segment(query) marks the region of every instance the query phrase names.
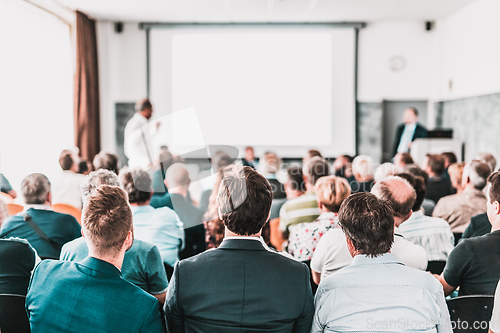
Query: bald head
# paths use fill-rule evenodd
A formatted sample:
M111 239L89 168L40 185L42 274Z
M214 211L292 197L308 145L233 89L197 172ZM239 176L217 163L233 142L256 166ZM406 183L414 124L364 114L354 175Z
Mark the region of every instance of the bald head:
M184 164L180 163L175 163L168 168L166 174L165 179L165 183L170 193L180 193L184 195L184 192L186 192L190 182L189 174Z
M411 212L416 199L416 194L414 189L409 182L402 178L394 176L391 176L375 184L371 191L375 195L379 198L388 201L393 211L396 226L398 226L411 216Z

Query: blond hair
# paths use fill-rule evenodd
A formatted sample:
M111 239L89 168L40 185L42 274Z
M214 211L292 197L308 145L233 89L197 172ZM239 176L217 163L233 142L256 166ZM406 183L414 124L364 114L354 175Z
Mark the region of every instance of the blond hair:
M351 189L346 179L341 177L331 176L326 176L318 179L315 186L315 191L318 201L324 205L329 211L334 212L338 212L339 208L342 203L351 193Z

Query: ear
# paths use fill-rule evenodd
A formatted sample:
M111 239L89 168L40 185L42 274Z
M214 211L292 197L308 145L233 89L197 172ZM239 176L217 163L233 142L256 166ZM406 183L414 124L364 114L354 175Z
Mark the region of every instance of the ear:
M50 190L47 194L46 199L46 203L50 204L49 205L53 204L51 202L51 193Z
M410 210L410 211L407 215L403 221L403 222L408 220L411 216L413 212Z
M318 207L321 211L322 208L323 210L324 204L318 200L317 203L318 203Z
M348 250L351 256L354 257L356 253L356 250L352 242L347 236L348 235L344 234L345 237Z
M494 201L492 204L494 209L495 214L498 215L500 214L500 203L498 201Z

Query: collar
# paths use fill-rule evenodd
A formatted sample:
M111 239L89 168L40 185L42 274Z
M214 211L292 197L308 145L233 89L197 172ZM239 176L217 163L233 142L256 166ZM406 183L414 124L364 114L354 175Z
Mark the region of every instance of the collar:
M350 266L361 265L366 265L387 264L399 264L404 266L404 265L401 261L395 254L391 253L386 253L374 258L361 254L357 255L354 257Z
M415 129L417 125L417 123L413 123L411 124L405 124L405 127L409 129Z
M464 189L464 192L463 190L462 195L469 195L474 196L485 197L485 196L483 191L475 188L473 189L467 188L469 189Z
M141 211L149 211L154 210L156 209L148 204L147 205L135 206L130 206L133 213Z
M53 211L52 207L47 205L41 204L32 204L24 206L23 212L25 212L29 210L29 209L44 210L49 211Z
M138 112L137 111L134 115L134 117L138 120L142 122L147 123L149 120Z
M97 271L103 274L115 277L121 277L121 273L119 269L115 266L114 265L102 260L92 257L88 256L80 262L80 264L92 270Z
M266 248L262 244L259 238L253 237L249 237L254 239L249 239L241 237L226 237L218 248L218 249L235 250L245 250L262 251L266 251Z
M404 237L401 233L398 227L395 227L394 230L394 236L398 236L404 239ZM407 222L406 220L405 222Z

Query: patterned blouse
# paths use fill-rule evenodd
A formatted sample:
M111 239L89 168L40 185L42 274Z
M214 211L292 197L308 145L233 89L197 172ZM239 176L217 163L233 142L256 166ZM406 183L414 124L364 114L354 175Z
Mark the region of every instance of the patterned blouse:
M321 237L331 228L340 228L338 221L338 214L331 212L323 212L314 222L296 224L289 227L290 235L289 233L288 248L288 252L293 255L296 260L303 261L310 260Z

